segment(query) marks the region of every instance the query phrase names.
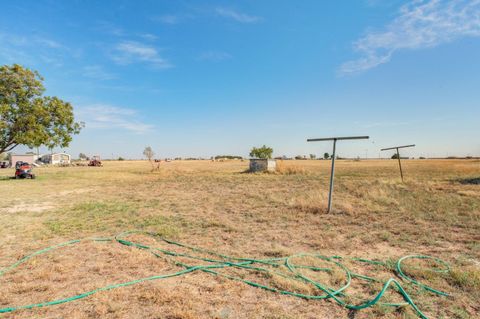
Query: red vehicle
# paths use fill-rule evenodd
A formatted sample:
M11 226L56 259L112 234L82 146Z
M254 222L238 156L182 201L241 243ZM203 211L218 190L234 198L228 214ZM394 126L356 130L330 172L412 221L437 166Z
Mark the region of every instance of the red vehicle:
M88 166L94 166L99 167L103 166L101 160L100 161L100 156L93 156L93 157L88 164Z
M28 178L35 179L35 174L32 173L32 166L28 163L20 161L17 161L15 167L16 169L15 174L15 178L17 179L24 178Z

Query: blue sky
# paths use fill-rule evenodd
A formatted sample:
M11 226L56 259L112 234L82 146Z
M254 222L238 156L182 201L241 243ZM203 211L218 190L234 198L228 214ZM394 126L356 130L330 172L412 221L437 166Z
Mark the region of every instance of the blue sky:
M145 146L150 145L160 157L210 156L220 154L248 155L251 146L270 145L277 156L330 152L331 143L307 143L305 138L344 135L371 135L371 140L344 142L338 145L339 155L379 157L379 148L395 145L416 143L418 147L405 151L406 156L480 155L480 1L318 1L314 0L290 1L261 0L237 1L37 1L3 1L0 13L0 64L18 63L39 71L44 77L48 95L55 95L74 104L77 119L86 122L86 127L67 150L75 156L80 152L112 157L140 158Z

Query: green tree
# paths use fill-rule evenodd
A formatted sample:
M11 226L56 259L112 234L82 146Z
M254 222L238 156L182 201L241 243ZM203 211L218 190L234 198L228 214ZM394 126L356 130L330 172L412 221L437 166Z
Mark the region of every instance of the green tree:
M316 155L314 154L309 154L309 156L311 160L315 160L316 159Z
M87 158L87 157L84 153L80 153L79 155L79 159L82 160L86 160Z
M330 158L330 156L328 152L325 152L323 156L323 157L325 160Z
M72 139L72 135L79 133L84 124L75 122L72 105L56 97L43 96L45 89L42 83L43 79L38 72L30 70L19 65L15 64L10 66L6 65L0 67L0 153L10 151L19 145L25 145L31 148L45 145L49 148L60 147L67 147Z
M264 146L258 148L254 147L251 150L249 155L251 156L249 157L264 159L268 159L272 158L273 150L272 148L266 146L266 145L262 145Z

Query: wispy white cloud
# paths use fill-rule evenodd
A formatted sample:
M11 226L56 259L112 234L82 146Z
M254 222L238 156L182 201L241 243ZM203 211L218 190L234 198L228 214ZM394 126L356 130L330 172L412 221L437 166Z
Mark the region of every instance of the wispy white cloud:
M6 63L22 63L26 64L45 63L51 64L55 66L59 66L63 64L63 60L68 53L69 55L71 50L59 42L48 37L35 35L20 35L12 33L5 33L0 30L0 56Z
M138 114L136 110L129 108L125 108L103 104L95 104L77 108L76 112L80 119L85 122L87 128L106 129L122 129L138 134L143 134L152 130L154 126L143 122L138 119Z
M166 60L160 56L159 51L155 47L138 42L132 41L123 41L116 45L115 52L113 56L114 61L120 64L128 64L142 62L147 63L152 66L156 68L169 68L173 66Z
M199 12L194 13L186 11L182 13L168 14L154 15L149 18L153 21L161 23L167 25L171 25L171 26L179 24L184 23L190 20L195 19L198 17Z
M6 44L10 45L19 46L24 46L28 45L30 41L28 37L16 34L10 33L6 33L0 32L0 39L3 45L2 46Z
M414 0L400 8L398 16L389 24L381 30L370 30L361 38L354 43L354 50L360 53L361 57L343 64L339 70L340 74L346 74L364 71L390 61L394 53L399 50L410 50L430 48L464 37L472 36L476 37L480 36L480 0Z
M108 21L99 21L95 24L94 29L106 34L115 36L119 37L127 35L126 34L126 32L120 27Z
M0 58L3 62L4 63L19 63L19 60L21 63L28 64L32 64L33 62L33 57L24 50L20 48L13 46L5 45L7 44L3 43L0 46ZM0 35L0 43L2 39Z
M263 19L262 18L258 16L249 15L235 10L230 8L221 7L217 7L215 10L216 14L222 17L232 19L238 22L243 23L255 23L259 22Z
M42 45L46 47L57 49L59 48L63 48L64 46L58 42L54 40L48 38L37 36L36 36L33 38L36 43Z
M365 5L369 7L390 7L395 5L402 1L403 0L364 0Z
M152 20L160 22L166 24L174 25L179 23L181 19L179 15L167 14L166 15L162 15L153 17Z
M107 72L102 66L98 65L90 65L85 67L84 66L82 75L88 78L99 80L110 80L116 78L116 76L111 73Z
M221 51L205 51L200 54L197 58L197 60L204 61L214 61L212 62L227 60L227 59L231 59L232 57L229 53Z
M154 41L158 39L159 38L155 35L150 33L142 33L144 34L140 34L139 36L144 39L150 41Z
M107 21L98 21L93 28L96 32L100 32L107 35L113 36L117 38L134 38L146 40L150 41L154 41L158 39L156 35L149 32L129 32L125 30L121 27L111 22Z

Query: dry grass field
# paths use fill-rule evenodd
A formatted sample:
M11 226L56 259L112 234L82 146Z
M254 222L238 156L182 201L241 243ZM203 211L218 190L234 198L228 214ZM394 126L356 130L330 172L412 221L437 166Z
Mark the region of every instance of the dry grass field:
M480 185L468 181L480 177L480 160L404 160L406 180L401 184L396 160L350 161L337 161L333 214L325 214L330 161L295 161L282 163L281 174L245 174L249 162L176 161L162 164L159 171L151 173L149 164L144 161L105 162L103 167L37 168L37 180L13 180L13 169L0 169L0 270L28 254L45 247L73 239L114 236L125 230L149 230L179 242L205 248L236 257L268 258L291 255L302 252L365 258L383 261L392 266L399 257L411 254L424 254L441 258L451 265L450 273L439 274L411 266L409 274L423 283L449 293L450 297L440 296L404 283L406 288L421 310L430 318L480 318ZM83 299L59 305L0 314L0 318L406 318L418 318L412 307L391 307L379 305L360 311L349 311L331 300L306 300L271 292L204 272L193 272L182 276L147 282L95 294ZM180 270L168 257L155 257L147 251L110 242L83 241L78 244L37 256L0 277L0 308L23 305L64 298L107 285ZM297 292L314 293L311 286L298 285L280 278L251 273L242 275L246 279ZM383 286L377 282L365 284L355 279L348 291L354 298L353 302L372 298ZM356 272L385 280L396 276L391 267L379 267L351 262ZM321 279L339 287L345 279L333 272L330 278ZM136 239L154 246L165 245L143 235L134 235ZM383 301L402 301L400 295L390 290Z

